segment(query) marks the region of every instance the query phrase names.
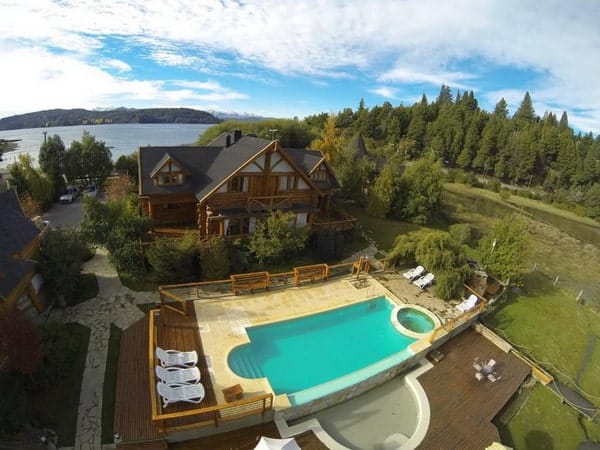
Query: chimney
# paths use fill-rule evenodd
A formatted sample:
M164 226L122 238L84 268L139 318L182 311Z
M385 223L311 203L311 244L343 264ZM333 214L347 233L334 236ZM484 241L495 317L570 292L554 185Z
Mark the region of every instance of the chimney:
M229 147L231 144L231 136L228 132L225 137L225 148Z
M242 136L242 130L238 129L235 130L233 135L234 139L234 143L240 140Z

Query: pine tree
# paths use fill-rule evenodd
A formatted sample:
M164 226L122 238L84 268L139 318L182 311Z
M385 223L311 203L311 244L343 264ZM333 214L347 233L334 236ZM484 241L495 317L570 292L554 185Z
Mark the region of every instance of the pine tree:
M563 111L559 123L559 127L561 130L565 130L569 128L568 121L567 111Z
M536 118L535 113L532 102L529 92L526 93L517 111L516 112L514 117L517 122L528 123L535 122Z

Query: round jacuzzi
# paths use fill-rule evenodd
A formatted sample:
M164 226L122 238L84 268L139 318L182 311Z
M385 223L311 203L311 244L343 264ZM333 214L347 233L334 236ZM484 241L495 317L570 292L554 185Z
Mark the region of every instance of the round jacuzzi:
M419 339L429 335L433 330L441 325L441 323L437 316L425 308L417 305L397 305L392 311L391 316L391 320L396 329L408 336Z

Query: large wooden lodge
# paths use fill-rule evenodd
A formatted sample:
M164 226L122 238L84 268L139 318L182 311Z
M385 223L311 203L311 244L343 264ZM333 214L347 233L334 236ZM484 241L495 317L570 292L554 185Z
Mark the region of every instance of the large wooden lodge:
M195 230L200 238L212 235L230 237L250 235L255 229L257 220L273 211L291 212L295 215L293 225L298 227L310 225L312 232L324 227L345 230L352 228L354 219L347 216L335 216L331 206L331 194L339 185L329 165L321 152L307 149L284 149L279 142L242 134L239 129L231 133L223 133L206 146L141 147L138 155L139 173L139 195L142 201L143 211L151 218L151 226L154 233L181 233L185 230Z

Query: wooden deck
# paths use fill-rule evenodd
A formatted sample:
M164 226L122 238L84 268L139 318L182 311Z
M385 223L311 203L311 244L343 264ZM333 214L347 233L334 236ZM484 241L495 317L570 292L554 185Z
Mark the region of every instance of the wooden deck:
M451 448L472 449L483 449L495 442L500 442L499 433L492 421L518 389L530 371L529 367L514 355L505 353L474 330L469 328L443 345L440 350L444 357L435 367L418 378L425 390L430 404L431 415L429 428L425 438L419 448L426 449ZM476 356L482 361L492 358L497 362L495 372L502 378L494 384L487 380L479 381L474 377L473 361Z
M125 448L127 443L137 443L154 440L163 441L152 421L150 394L149 366L147 357L149 333L148 326L148 317L146 316L123 332L121 340L115 400L114 429L120 436L122 444L118 447ZM196 350L199 355L204 355L199 335L193 306L190 302L186 317L168 310L163 311L157 323L157 343L165 349ZM200 356L198 364L201 374L201 380L205 388L206 394L201 406L216 406L216 400L205 359ZM176 403L164 409L165 413L194 409L199 405Z
M257 444L261 436L276 438L281 437L277 428L274 422L266 423L226 433L218 434L184 442L169 444L169 450L195 450L200 449L223 450L253 450ZM294 437L299 446L304 450L327 450L327 448L317 437L312 431L307 431Z

